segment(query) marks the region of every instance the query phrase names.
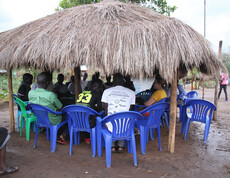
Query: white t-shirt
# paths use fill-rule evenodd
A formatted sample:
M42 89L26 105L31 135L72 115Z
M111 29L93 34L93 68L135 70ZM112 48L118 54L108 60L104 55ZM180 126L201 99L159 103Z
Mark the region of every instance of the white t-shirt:
M103 93L101 101L108 104L108 115L110 115L119 112L125 111L129 111L130 107L130 105L134 105L135 103L135 92L129 89L122 86L117 86L113 87L106 89ZM112 131L111 124L107 123L108 128L111 132Z

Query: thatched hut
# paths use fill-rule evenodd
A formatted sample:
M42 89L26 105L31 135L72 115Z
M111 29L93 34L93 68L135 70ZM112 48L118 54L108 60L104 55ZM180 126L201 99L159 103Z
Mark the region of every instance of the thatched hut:
M152 77L157 69L160 75L168 82L173 83L171 103L170 126L169 151L174 152L176 103L176 89L177 71L184 73L193 66L197 67L200 71L209 75L218 73L220 69L224 67L210 47L209 42L201 35L189 26L179 20L159 14L150 9L135 4L116 2L100 2L100 3L88 5L83 5L60 11L48 16L26 24L14 29L0 33L0 67L9 70L13 68L26 67L30 67L53 70L67 68L71 66L79 67L82 64L102 68L107 75L118 71L136 77Z

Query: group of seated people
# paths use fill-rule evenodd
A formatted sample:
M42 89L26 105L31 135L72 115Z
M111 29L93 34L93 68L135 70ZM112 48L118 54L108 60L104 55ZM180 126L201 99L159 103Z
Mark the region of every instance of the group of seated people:
M75 91L74 84L74 78L72 77L70 82L66 84L63 84L64 78L64 74L59 74L57 78L58 82L52 86L52 74L49 72L41 72L37 77L37 83L33 85L32 89L30 91L30 85L32 84L33 76L27 73L23 75L23 81L20 86L18 90L18 97L24 101L28 101L31 103L39 104L48 107L54 111L59 110L65 106L70 104L74 104L83 105L91 108L98 112L104 111L106 116L119 112L133 110L136 102L135 88L132 81L130 80L130 76L128 75L124 77L121 73L117 73L113 75L113 80L111 83L111 76L106 76L107 83L104 83L100 78L99 72L96 72L92 77L91 81L86 80L89 75L85 74L81 83L81 92L76 99L70 100L71 96L74 96ZM151 97L146 101L142 103L146 106L149 106L156 103L167 96L166 92L163 87L164 87L164 80L160 76L156 76L155 80L152 87L153 93ZM67 124L59 129L57 142L64 144L66 144L66 137L68 134L68 126ZM54 125L58 124L63 121L66 117L60 115L50 114L49 119L51 124ZM124 141L118 141L117 144L113 143L111 152L123 152L124 146ZM91 128L96 126L96 117L91 117L89 123ZM85 142L90 143L89 133L85 137ZM109 124L107 126L109 131L110 129Z

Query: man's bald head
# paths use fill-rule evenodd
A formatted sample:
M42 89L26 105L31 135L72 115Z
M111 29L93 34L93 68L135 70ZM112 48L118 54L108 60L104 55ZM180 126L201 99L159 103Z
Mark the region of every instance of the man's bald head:
M49 83L49 77L47 73L48 72L44 72L40 73L37 77L38 88L42 88L46 89Z

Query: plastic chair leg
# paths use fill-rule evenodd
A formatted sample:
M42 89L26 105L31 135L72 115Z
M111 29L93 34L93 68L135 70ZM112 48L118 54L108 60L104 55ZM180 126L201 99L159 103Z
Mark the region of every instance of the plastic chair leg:
M91 141L91 145L92 157L95 157L96 155L96 129L94 128L91 129L90 137Z
M101 157L102 155L102 137L101 133L97 132L97 145L98 157Z
M46 128L47 140L50 140L50 128Z
M159 147L160 152L162 150L161 145L161 139L160 132L160 128L161 127L157 128L158 139Z
M57 129L58 131L57 126L54 126L50 128L51 142L51 152L55 152L56 148L57 133Z
M146 154L146 136L148 132L145 130L143 126L140 126L140 138L141 148L141 152L143 155Z
M155 129L153 128L151 129L150 130L150 136L151 140L154 140L154 133Z
M188 119L186 123L185 133L184 138L185 141L187 139L188 129L189 131L190 120Z
M19 110L17 113L17 132L19 132L19 124L20 120L19 122L20 117Z
M34 148L38 147L37 146L37 141L39 128L37 126L36 132L35 141Z
M132 146L132 150L134 162L134 166L137 166L137 161L136 150L136 146L135 137L136 136L132 135L132 140L129 142L133 145L130 146Z
M70 138L70 142L69 155L72 155L72 151L73 141L73 133L74 135L73 131L73 127L72 126L69 130L70 133L69 134Z
M23 121L22 123L23 118L21 116L20 129L20 136L22 136L22 127Z
M205 127L204 138L204 142L205 144L208 137L210 127L210 123L208 121L206 124L205 122Z
M111 152L112 140L111 136L106 136L105 140L105 144L106 156L106 165L107 167L111 167Z
M29 141L30 133L30 127L31 123L28 118L27 120L26 118L26 140Z

